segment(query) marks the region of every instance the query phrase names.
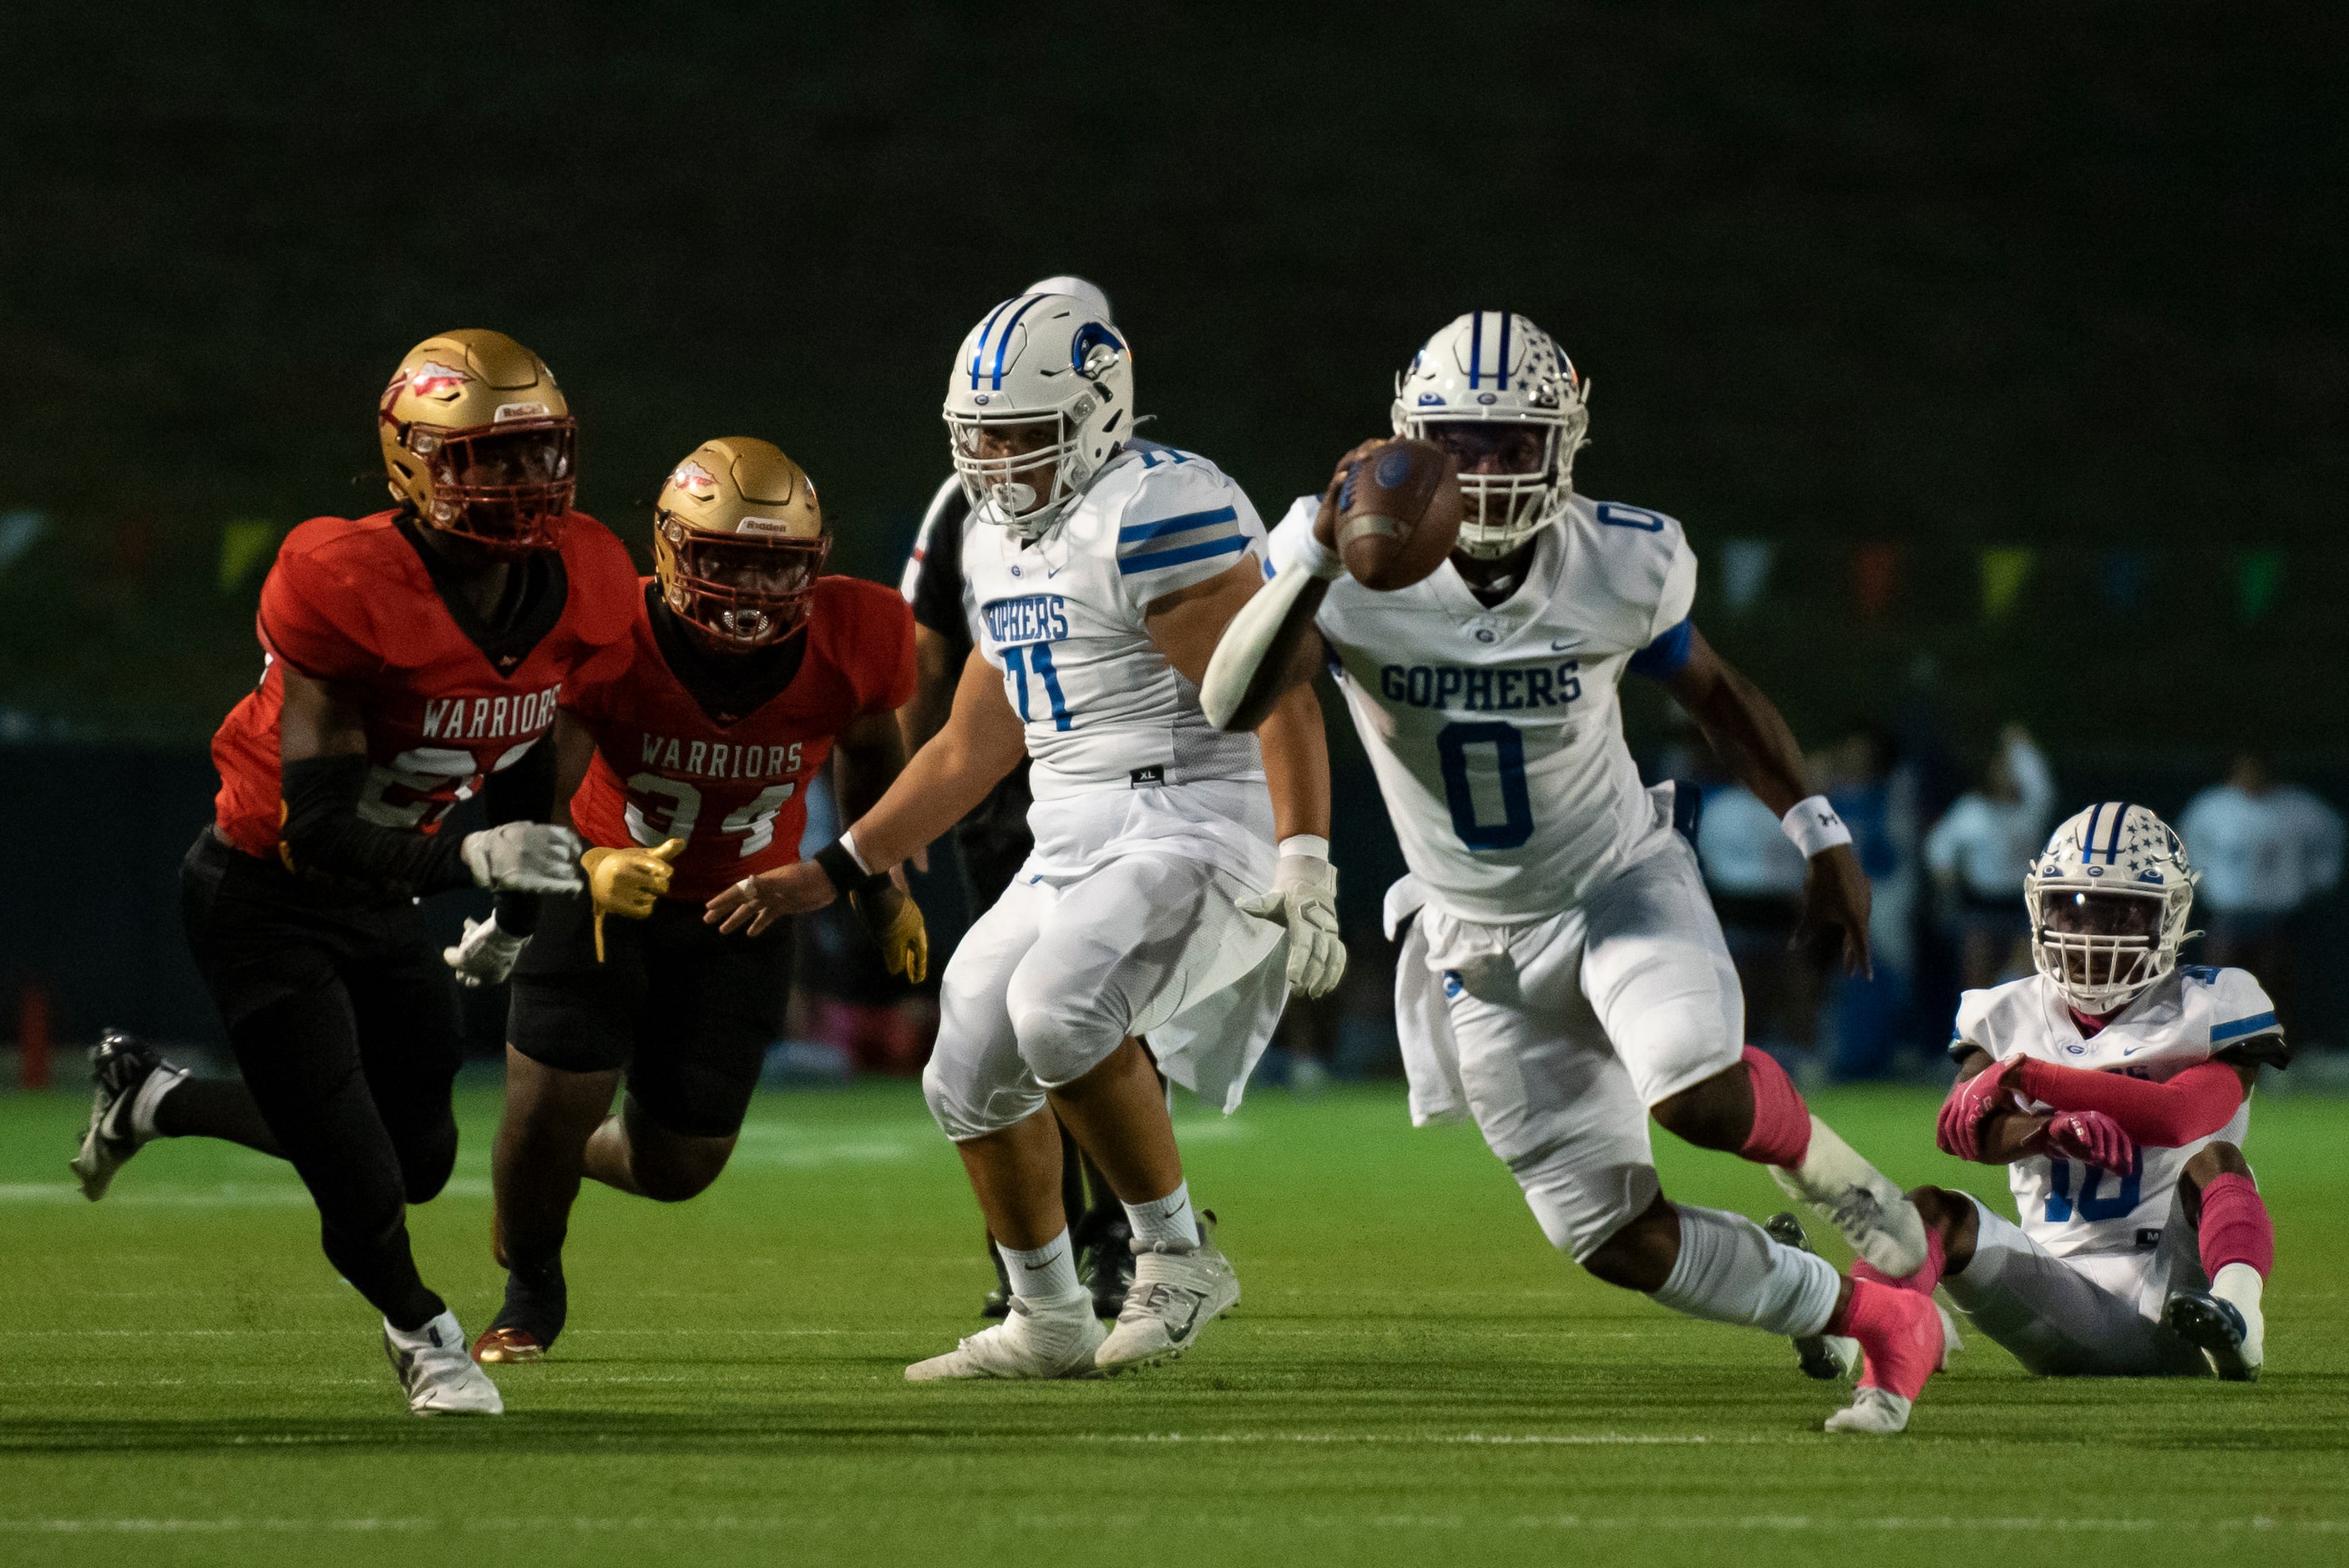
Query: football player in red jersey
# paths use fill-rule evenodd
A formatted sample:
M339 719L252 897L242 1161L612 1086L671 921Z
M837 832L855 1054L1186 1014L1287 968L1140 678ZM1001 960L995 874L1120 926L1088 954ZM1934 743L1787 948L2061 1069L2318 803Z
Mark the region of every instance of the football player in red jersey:
M702 920L706 902L722 890L798 860L808 783L835 753L842 810L852 817L872 806L895 777L905 756L895 716L916 684L912 620L899 595L878 584L820 573L830 543L812 487L795 462L764 440L736 437L705 443L675 469L656 501L656 574L636 597L631 659L600 681L565 689L557 723L558 789L586 843L587 894L542 900L541 929L513 972L505 1108L495 1150L496 1252L509 1272L504 1307L473 1347L481 1362L535 1361L555 1342L568 1310L560 1253L582 1177L662 1202L682 1201L705 1190L727 1164L769 1045L781 1034L792 945L787 922L753 935L726 934ZM926 969L926 936L917 907L883 877L854 896L892 970L919 981Z
M93 1053L99 1090L76 1171L93 1199L140 1145L159 1135L227 1137L290 1159L318 1206L327 1259L383 1315L386 1347L416 1413L497 1413L502 1404L443 1300L422 1283L410 1253L404 1207L433 1198L448 1181L458 1142L450 1094L460 1050L451 977L426 937L417 900L443 890L481 885L501 895L481 963L510 962L540 894L581 886L576 835L552 823L554 747L541 745L566 688L626 653L637 581L625 548L595 521L574 511L575 427L563 395L538 357L503 334L469 329L433 336L409 354L379 399L379 435L397 508L357 520L315 518L292 531L264 585L258 618L265 671L216 733L217 812L182 867L183 910L193 955L222 1015L243 1082L198 1081L130 1040L111 1037ZM440 830L455 801L481 794L492 826L462 836Z

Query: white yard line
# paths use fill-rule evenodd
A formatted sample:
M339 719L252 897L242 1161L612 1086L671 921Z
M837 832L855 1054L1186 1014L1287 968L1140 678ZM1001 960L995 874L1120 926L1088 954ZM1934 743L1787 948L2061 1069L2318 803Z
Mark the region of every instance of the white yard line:
M2349 1521L2282 1520L2262 1516L2202 1521L2124 1517L1889 1516L1841 1518L1802 1515L1695 1516L1656 1513L1626 1516L1522 1515L1506 1518L1418 1514L1320 1516L1279 1512L1269 1521L1280 1527L1318 1531L1371 1529L1672 1532L1756 1534L2021 1532L2137 1534L2158 1531L2212 1535L2332 1535L2349 1532ZM458 1532L470 1533L657 1532L666 1533L772 1532L822 1526L869 1532L872 1515L858 1513L742 1516L360 1517L337 1519L245 1518L0 1518L0 1534L164 1534L169 1533ZM1104 1522L1105 1515L1071 1513L1019 1516L1021 1529Z

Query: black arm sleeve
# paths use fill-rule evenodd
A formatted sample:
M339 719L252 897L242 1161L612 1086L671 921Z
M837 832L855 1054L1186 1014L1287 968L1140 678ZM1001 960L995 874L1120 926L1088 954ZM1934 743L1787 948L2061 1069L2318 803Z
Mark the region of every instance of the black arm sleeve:
M416 896L475 885L460 853L461 837L383 828L359 820L357 807L369 768L363 756L340 755L300 759L283 764L281 789L286 817L280 836L295 872L357 884L391 896Z
M944 501L930 530L917 573L911 608L916 623L945 637L957 660L968 655L972 643L964 605L964 584L961 560L964 530L968 512L968 504L958 493Z
M508 768L490 775L484 786L482 799L487 819L492 827L512 821L546 821L551 818L555 785L555 748L551 734L535 742L523 758ZM495 916L499 928L511 934L525 937L533 934L539 918L540 895L502 891L494 895Z

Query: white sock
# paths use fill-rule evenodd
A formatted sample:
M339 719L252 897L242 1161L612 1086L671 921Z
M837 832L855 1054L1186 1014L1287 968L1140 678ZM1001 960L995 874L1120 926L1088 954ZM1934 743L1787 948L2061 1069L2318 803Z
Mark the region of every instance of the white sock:
M2255 1312L2260 1305L2264 1282L2256 1270L2247 1264L2237 1262L2222 1265L2211 1285L2211 1294L2234 1305Z
M998 1252L1005 1263L1015 1297L1032 1303L1055 1303L1083 1293L1078 1276L1070 1234L1066 1228L1040 1249L1023 1251L998 1243Z
M1196 1247L1200 1238L1185 1181L1164 1198L1139 1204L1123 1203L1136 1242L1145 1250L1164 1244L1181 1251Z
M1675 1204L1681 1229L1681 1251L1669 1278L1651 1296L1663 1305L1701 1319L1756 1327L1771 1333L1793 1336L1823 1332L1831 1317L1840 1287L1840 1274L1821 1257L1775 1243L1755 1222L1732 1212Z

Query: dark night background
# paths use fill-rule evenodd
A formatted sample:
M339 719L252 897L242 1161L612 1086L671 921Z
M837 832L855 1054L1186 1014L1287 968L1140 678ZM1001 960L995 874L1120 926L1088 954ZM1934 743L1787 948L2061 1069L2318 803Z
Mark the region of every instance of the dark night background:
M1111 292L1161 437L1214 456L1273 514L1358 438L1383 430L1392 375L1431 329L1468 307L1520 309L1556 333L1597 389L1578 489L1679 515L1708 563L1732 538L1778 546L1767 593L1742 615L1702 587L1697 620L1817 744L1861 722L1931 723L1961 758L2019 718L2050 747L2069 798L2122 780L2171 810L2240 744L2265 744L2311 783L2348 779L2344 398L2343 26L2333 12L2219 5L1486 5L1394 11L1164 7L1102 27L1089 7L511 7L491 19L426 7L69 6L18 1L0 17L0 503L50 521L0 573L0 716L13 819L37 841L4 912L19 960L64 932L152 954L129 1013L171 1014L184 999L170 872L203 812L203 738L259 668L250 625L261 570L222 585L222 526L380 508L371 399L409 344L453 325L502 327L550 360L583 423L583 505L636 543L661 475L702 438L738 431L778 439L822 486L842 570L890 580L945 459L936 405L954 344L988 305L1038 274L1076 270ZM2037 551L2013 606L1986 617L1978 562L1989 546ZM1864 612L1854 562L1884 545L1889 598ZM2268 562L2273 593L2244 595L2246 555ZM1661 705L1640 699L1634 741L1660 738Z

